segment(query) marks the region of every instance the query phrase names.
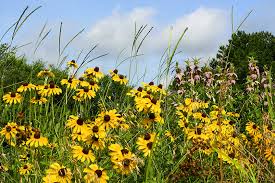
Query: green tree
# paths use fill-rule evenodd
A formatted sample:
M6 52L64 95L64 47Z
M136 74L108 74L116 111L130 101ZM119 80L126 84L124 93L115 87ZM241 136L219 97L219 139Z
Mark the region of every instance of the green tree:
M228 44L220 46L216 58L212 59L210 65L213 69L219 64L225 64L228 62L233 63L236 69L236 74L237 72L239 78L239 82L243 83L246 78L248 70L248 57L253 56L258 62L257 64L262 72L265 64L269 69L272 65L272 73L275 73L275 37L269 32L263 32L247 33L243 31L239 31L233 34L228 42Z

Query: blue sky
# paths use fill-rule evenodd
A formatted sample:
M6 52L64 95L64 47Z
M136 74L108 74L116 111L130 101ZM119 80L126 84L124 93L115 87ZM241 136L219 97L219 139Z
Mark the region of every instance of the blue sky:
M58 56L57 51L58 41L58 31L61 20L64 26L63 37L63 44L84 27L85 30L70 46L65 54L70 58L75 58L79 53L81 49L87 50L92 45L99 43L99 46L95 52L95 56L104 53L109 52L108 56L91 64L88 66L100 65L105 72L114 67L116 58L121 50L125 49L123 55L120 59L122 60L130 55L129 47L133 38L134 22L138 25L148 24L148 26L155 26L145 43L141 51L144 55L136 60L138 76L143 74L146 68L147 74L144 80L150 80L157 74L159 61L164 49L167 47L172 25L172 41L175 42L183 30L188 26L189 29L179 49L183 52L177 58L180 62L189 57L200 57L203 62L207 62L216 52L220 44L226 43L231 33L231 20L230 15L232 5L234 8L234 25L237 26L250 10L254 11L244 24L242 29L249 32L264 30L275 33L275 26L273 22L275 18L275 13L273 9L275 6L275 1L271 0L264 0L260 1L252 0L228 0L224 1L216 0L160 0L156 1L150 0L139 0L127 1L123 0L109 1L103 0L99 1L87 0L81 0L77 1L69 0L11 0L1 2L0 11L0 34L2 35L9 26L18 18L25 7L29 6L31 10L42 4L42 8L37 11L29 20L18 33L14 44L21 45L30 42L34 43L43 25L47 22L47 30L51 29L51 33L43 43L35 55L32 54L34 48L33 44L23 47L18 53L23 54L31 61L41 58L51 64L55 64ZM125 62L119 68L124 74L128 74L129 67L129 63ZM6 36L5 41L10 39Z

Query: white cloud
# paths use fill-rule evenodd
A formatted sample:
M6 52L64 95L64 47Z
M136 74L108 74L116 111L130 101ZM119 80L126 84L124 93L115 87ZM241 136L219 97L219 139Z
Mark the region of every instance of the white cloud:
M155 16L156 12L153 8L137 8L127 13L122 13L117 10L110 16L103 19L94 24L88 32L87 38L100 43L103 49L105 49L116 55L123 49L131 46L131 41L133 40L134 32L134 24L136 21L138 25L148 24L157 26L157 30L152 31L143 47L144 54L157 55L159 59L163 50L168 46L171 25L173 28L172 34L173 38L172 41L176 42L180 35L187 26L188 30L183 40L180 48L184 53L185 55L192 56L203 56L207 57L214 54L217 50L218 46L227 39L228 31L228 14L224 10L208 8L199 8L189 14L184 15L173 21L169 25L162 27L156 24Z
M112 53L117 54L122 50L130 46L133 40L134 36L134 24L140 25L147 24L152 24L152 19L155 12L152 8L134 8L131 12L127 13L121 13L117 10L112 13L112 15L103 19L98 21L95 25L93 25L87 35L88 39L92 40L99 43L103 49L107 50Z
M218 9L202 8L198 8L198 9L189 14L183 16L179 18L172 24L173 30L173 41L175 42L179 37L186 27L188 27L188 30L185 35L182 41L182 50L186 53L191 56L208 56L214 52L215 52L218 47L227 37L226 35L228 30L228 17L226 12L222 10ZM168 38L170 31L170 27L166 27L162 33L164 38Z

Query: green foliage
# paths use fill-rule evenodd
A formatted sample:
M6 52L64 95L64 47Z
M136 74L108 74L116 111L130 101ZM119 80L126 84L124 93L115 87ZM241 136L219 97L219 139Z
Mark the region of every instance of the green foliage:
M16 54L16 50L15 48L11 48L6 44L1 44L0 47L0 85L3 89L5 91L16 88L16 84L19 84L23 82L34 82L38 81L36 76L38 72L46 68L45 64L43 61L39 60L32 63L28 63L26 58L24 57L18 57ZM51 69L55 74L58 81L62 78L66 78L67 77L67 73L65 70L61 70L53 66L49 66L51 67L47 69Z
M233 34L231 38L228 42L228 44L220 46L217 54L215 58L211 61L210 65L213 69L219 64L227 62L233 63L236 69L236 72L239 78L239 80L242 84L245 80L247 75L248 69L247 67L248 63L248 57L252 56L258 60L258 65L261 71L263 70L264 64L270 68L272 65L272 73L275 73L275 37L271 33L262 31L263 32L247 33L243 31L238 31L237 33Z

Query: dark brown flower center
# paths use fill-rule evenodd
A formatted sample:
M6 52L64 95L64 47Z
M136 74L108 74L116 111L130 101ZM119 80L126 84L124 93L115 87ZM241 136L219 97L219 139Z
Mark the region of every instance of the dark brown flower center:
M147 145L148 149L152 149L153 143L151 142L150 141Z
M201 131L202 133L201 128L197 128L196 133L196 134L201 135Z
M138 87L137 91L138 90L140 92L144 91L143 90L143 88L142 87Z
M154 113L150 113L149 116L149 118L153 120L154 118L155 120L155 114Z
M162 86L164 85L160 84L159 83L158 88L162 89L164 87Z
M11 92L10 96L13 98L16 97L16 93L12 92Z
M37 95L37 100L40 100L41 98L41 96L39 95Z
M88 88L84 88L84 92L87 92L85 93L89 92L89 89Z
M45 86L44 89L48 89L48 86Z
M99 131L99 127L98 126L94 126L92 129L93 132L96 133Z
M251 127L254 129L258 128L257 127L255 124Z
M114 72L113 73L117 74L118 72L118 70L116 69L112 71Z
M109 115L105 115L104 117L104 121L107 122L109 122L111 118L110 117Z
M80 118L77 120L77 124L81 126L82 124L83 126L84 120L81 118Z
M85 148L82 150L83 154L87 154L86 155L89 153L89 149L85 149Z
M50 84L50 88L55 88L55 84L54 81L50 81L49 84Z
M98 137L94 136L92 138L93 141L98 141L100 139Z
M231 120L229 123L231 125L235 124L235 122Z
M68 81L68 83L72 83L72 78L69 78Z
M84 81L84 78L82 77L79 78L80 81Z
M208 116L204 113L202 113L202 117L205 118Z
M102 176L102 171L100 170L96 170L95 172L99 178Z
M58 172L59 176L63 177L66 176L66 169L64 168L60 169Z
M128 154L129 151L126 149L122 149L121 151L122 155Z
M231 159L233 159L235 158L235 153L233 152L228 155Z
M74 60L70 61L73 63L76 63L76 61Z
M154 104L158 103L157 102L157 100L155 99L151 99L151 102Z
M154 85L154 82L152 81L148 84L150 85Z
M40 139L40 132L35 132L34 137L36 139Z
M9 126L7 126L6 129L7 132L10 132L11 131L11 127Z
M24 164L23 169L28 169L28 167L29 166L25 165Z
M91 81L90 84L92 86L96 84L94 81Z
M123 163L124 166L128 167L130 165L131 161L130 159L124 159L122 163Z
M152 136L148 133L147 132L144 136L144 140L149 140L151 137Z
M99 67L95 67L94 70L95 72L99 72Z
M119 75L119 77L120 79L124 79L124 76L123 75Z
M28 86L28 83L24 83L21 85L25 86Z

